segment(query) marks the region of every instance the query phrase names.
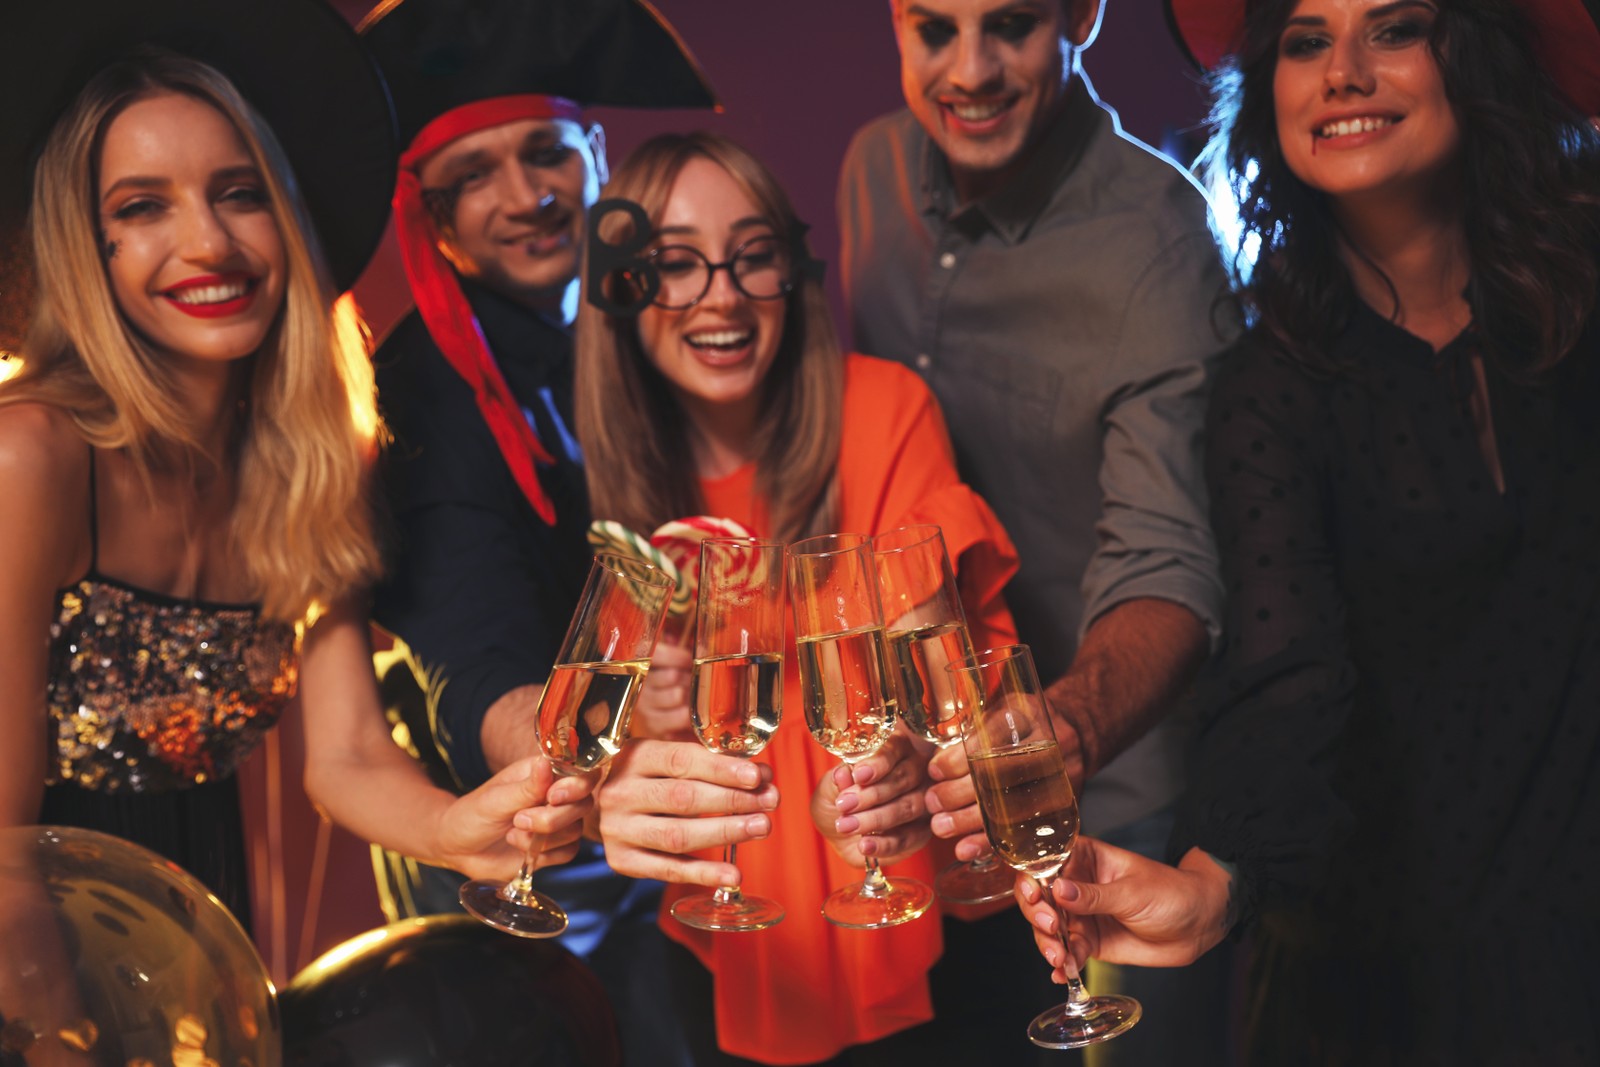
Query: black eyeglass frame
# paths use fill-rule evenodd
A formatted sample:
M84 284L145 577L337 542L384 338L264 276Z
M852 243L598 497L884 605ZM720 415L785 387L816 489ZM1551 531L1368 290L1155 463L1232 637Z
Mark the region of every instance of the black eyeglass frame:
M716 272L726 269L731 281L739 293L751 300L772 300L783 299L793 291L799 277L794 246L776 233L768 232L750 238L740 244L728 259L716 264L700 250L689 245L677 244L661 246L646 253L645 260L659 275L663 273L659 258L669 252L686 253L698 259L706 270L704 287L693 300L683 304L667 303L664 298L665 282L654 294L650 303L665 310L678 311L688 310L704 300L714 284ZM771 242L775 250L787 253L790 261L778 292L770 295L759 295L746 289L734 267L749 248L759 242Z
M606 198L595 203L589 210L584 297L589 304L610 315L632 318L654 303L662 287L660 270L654 258L664 249L647 250L656 236L646 212L639 204L622 198ZM792 259L786 287L779 297L751 299L776 299L790 295L802 278L821 283L825 274L825 264L810 254L804 239L809 227L794 219L786 236L764 234L749 240L773 239L786 244ZM614 213L626 216L630 224L622 239L614 242L600 238L601 219ZM707 293L716 269L729 266L748 241L724 264L711 264L707 257L689 246L664 246L691 250L711 268L707 274ZM608 282L613 276L620 276L632 290L631 295L618 299ZM736 288L743 292L736 275L732 275ZM706 296L704 291L694 303Z

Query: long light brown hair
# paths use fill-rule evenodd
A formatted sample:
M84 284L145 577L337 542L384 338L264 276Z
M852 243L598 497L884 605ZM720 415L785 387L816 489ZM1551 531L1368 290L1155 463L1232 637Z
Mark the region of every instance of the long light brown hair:
M592 513L646 534L663 522L704 511L684 413L663 376L652 366L641 348L635 319L613 316L584 301L576 322L576 427L584 453ZM772 537L788 540L830 530L837 510L836 469L840 444L844 362L820 280L803 272L786 300L783 337L762 386L762 410L754 446L757 492L766 505ZM640 146L615 172L603 195L634 201L658 227L674 182L688 161L703 157L720 166L741 186L777 235L801 232L792 204L773 173L748 151L719 135L701 132L657 136ZM627 220L612 216L600 237L615 244L626 240Z
M222 75L202 63L168 54L152 53L111 65L92 79L53 130L35 170L30 220L37 301L22 351L23 371L0 387L0 402L41 401L67 412L90 445L123 450L146 476L159 465L235 463L237 494L231 518L231 543L265 617L289 621L371 584L380 571L366 478L378 431L372 370L353 305L343 301L337 315L320 247L283 152L267 125ZM183 93L213 107L234 125L261 174L285 251L287 275L283 310L260 348L249 360L247 392L231 452L222 458L207 454L164 357L133 329L118 309L101 256L97 209L98 149L111 122L133 102L162 93Z

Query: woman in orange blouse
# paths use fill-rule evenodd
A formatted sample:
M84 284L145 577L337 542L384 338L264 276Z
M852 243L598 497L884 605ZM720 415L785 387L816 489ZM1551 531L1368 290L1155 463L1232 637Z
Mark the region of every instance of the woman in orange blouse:
M980 648L1016 639L999 591L1016 567L1012 546L988 507L959 480L941 415L920 378L896 364L839 352L820 281L791 206L772 174L747 152L721 138L704 133L650 140L619 168L606 192L644 209L631 223L602 211L593 219L592 259L632 242L659 270L664 289L634 316L600 310L592 301L636 307L650 297L591 262L591 291L577 323L577 420L595 516L646 531L674 518L703 513L731 518L764 537L788 540L841 529L871 534L909 523L939 524L956 563L974 643ZM633 740L615 762L597 801L609 861L622 873L702 886L733 885L783 903L785 921L760 933L704 933L663 917L663 930L692 953L703 971L686 976L690 987L710 973L717 1035L700 1062L815 1063L856 1050L933 1018L927 973L943 949L938 905L918 920L880 931L843 931L822 919L821 903L831 889L860 879L864 851L901 873L931 882L939 861L921 847L930 839L922 796L928 752L902 731L874 757L846 769L791 722L753 762L705 752L688 731L686 649L662 648L642 703L660 740ZM783 693L790 719L802 707L791 641ZM739 852L739 868L711 859L729 841L758 843ZM694 890L670 887L663 906Z

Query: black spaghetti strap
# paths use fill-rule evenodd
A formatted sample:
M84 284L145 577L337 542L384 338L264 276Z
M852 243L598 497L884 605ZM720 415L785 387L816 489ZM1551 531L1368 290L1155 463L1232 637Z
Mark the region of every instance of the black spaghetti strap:
M89 511L91 542L91 560L89 568L89 574L98 574L98 512L97 471L95 448L91 445L89 450L90 454L89 477Z

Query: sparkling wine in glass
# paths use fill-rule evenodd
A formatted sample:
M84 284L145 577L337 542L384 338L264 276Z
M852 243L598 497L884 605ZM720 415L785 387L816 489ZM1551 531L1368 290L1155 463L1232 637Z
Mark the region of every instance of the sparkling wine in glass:
M940 528L933 525L908 525L874 536L873 543L888 638L898 677L900 714L909 728L941 748L960 744L964 727L963 707L955 698L954 679L946 668L971 656L973 651L955 578ZM939 896L954 903L979 904L1011 895L1014 875L989 852L973 860L953 862L934 879Z
M784 625L784 544L753 539L709 538L701 542L694 664L690 698L691 719L697 738L709 751L748 758L763 750L778 727L781 714ZM768 898L745 895L739 886L722 886L711 893L682 897L671 907L672 916L690 927L716 931L754 931L775 925L785 916L782 906ZM736 864L736 844L725 845L724 862Z
M603 555L595 557L581 598L537 706L536 729L540 750L558 775L582 774L604 765L622 746L675 581L668 574L638 560ZM533 889L532 880L542 843L536 840L526 853L518 874L508 883L472 880L459 890L462 907L485 923L517 936L535 938L556 936L567 928L567 915L557 902Z
M1009 866L1033 878L1047 901L1055 902L1049 886L1070 857L1079 827L1077 804L1028 646L1015 645L985 651L950 668L959 700L967 706L968 723L964 742L985 830L998 856ZM1068 952L1065 965L1068 972L1067 1001L1036 1016L1027 1033L1033 1044L1049 1048L1074 1048L1106 1041L1132 1028L1143 1011L1137 1000L1123 995L1088 996ZM1067 917L1057 908L1058 930L1068 929Z
M804 709L810 733L825 749L849 765L875 754L895 730L897 687L890 663L870 538L856 534L835 534L801 540L788 548L789 574ZM896 925L920 916L933 901L932 890L916 879L885 877L875 858L868 856L863 882L834 892L824 904L824 917L842 927L869 929Z

